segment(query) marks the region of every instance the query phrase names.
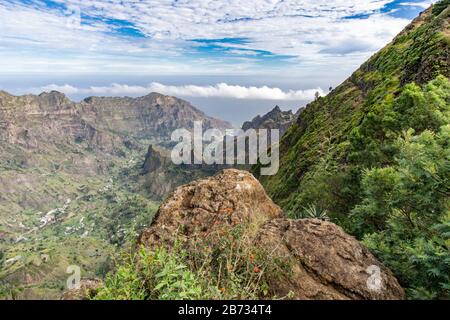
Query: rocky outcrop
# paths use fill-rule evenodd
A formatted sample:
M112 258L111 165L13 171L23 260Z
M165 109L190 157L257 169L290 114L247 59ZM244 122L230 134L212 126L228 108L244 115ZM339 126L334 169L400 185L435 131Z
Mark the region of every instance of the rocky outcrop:
M224 233L235 226L244 223L259 225L270 219L279 218L283 216L281 209L271 201L258 181L249 172L232 169L227 169L212 177L194 182L177 188L161 205L152 225L141 234L139 243L150 247L162 244L172 244L177 235L184 241L189 241L205 236Z
M142 178L144 187L149 196L155 199L161 199L169 194L177 186L186 182L184 181L185 175L176 173L175 171L176 167L172 164L171 160L168 156L164 155L152 145L150 145L146 155L142 170Z
M262 116L258 115L250 121L245 122L242 127L243 131L250 129L280 129L280 137L284 134L294 121L295 121L296 117L291 110L287 111L282 111L279 106L277 106L268 113Z
M170 158L163 156L158 150L157 151L153 145L150 145L147 152L143 166L143 173L146 174L152 172L159 171L162 167L166 167L170 162Z
M266 259L280 262L289 267L289 271L268 275L266 280L275 296L297 299L404 299L404 292L391 272L384 266L363 246L354 238L345 233L341 228L332 223L315 219L291 220L284 217L280 208L271 201L258 181L249 172L232 169L227 169L210 178L196 181L178 188L171 194L161 206L151 226L140 235L139 244L151 248L161 245L172 246L176 238L188 248L200 239L208 239L209 243L218 237L226 237L234 227L245 226L245 235L254 234L254 241L250 242L255 248L264 252Z
M287 219L275 219L263 225L259 232L256 244L270 251L270 259L278 259L291 265L292 273L268 280L272 290L279 296L285 296L291 293L293 299L340 299L368 299L372 300L404 299L404 292L389 269L384 266L362 245L354 238L345 233L341 228L330 222L314 219L291 220Z

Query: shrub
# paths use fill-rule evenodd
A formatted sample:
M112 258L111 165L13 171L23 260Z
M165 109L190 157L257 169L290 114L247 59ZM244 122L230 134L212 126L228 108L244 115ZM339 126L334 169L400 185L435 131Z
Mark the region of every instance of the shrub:
M118 269L107 276L104 286L93 299L160 299L164 300L213 299L246 299L273 298L265 280L267 275L286 274L288 266L283 265L265 253L254 248L254 234L247 227L239 226L222 236L203 239L192 242L190 246L182 247L178 242L171 249L161 246L151 251L143 247L134 255L129 255L120 263Z

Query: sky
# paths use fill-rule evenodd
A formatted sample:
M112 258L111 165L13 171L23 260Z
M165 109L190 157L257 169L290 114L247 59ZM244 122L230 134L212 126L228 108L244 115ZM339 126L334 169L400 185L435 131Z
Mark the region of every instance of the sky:
M297 109L313 99L315 91L323 95L350 75L355 69L375 52L384 46L416 16L435 1L425 0L250 0L60 0L0 0L0 88L14 94L35 93L52 90L62 91L76 101L92 95L107 96L141 96L153 91L184 98L209 114L239 124L278 105L285 109Z

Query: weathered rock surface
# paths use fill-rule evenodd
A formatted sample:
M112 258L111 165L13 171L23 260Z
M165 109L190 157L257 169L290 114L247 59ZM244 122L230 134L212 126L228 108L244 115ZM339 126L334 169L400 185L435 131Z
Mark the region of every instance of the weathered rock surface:
M276 258L289 263L292 267L292 273L276 279L268 279L272 290L279 296L286 296L290 291L294 299L404 299L404 292L389 269L384 266L362 245L354 238L345 233L342 229L333 223L316 219L302 219L298 220L280 219L275 219L262 226L256 242L258 246L265 247L270 250L272 259Z
M153 145L150 145L147 152L143 166L143 173L146 174L151 172L155 172L166 166L170 163L170 159L169 158L164 156L158 150L157 151Z
M156 149L153 145L150 145L146 155L142 170L143 186L151 198L158 199L162 199L175 189L175 187L188 182L184 180L187 175L176 173L176 166L172 163L170 158L168 155L164 155L161 151Z
M249 172L232 169L226 169L212 177L194 182L177 188L161 205L152 225L141 234L139 243L149 246L154 246L160 244L171 244L177 234L184 240L192 240L215 233L220 233L237 225L243 223L261 224L270 219L279 218L283 216L282 210L271 201L258 181Z
M404 299L404 292L391 272L385 267L363 246L354 238L345 233L341 228L332 223L315 219L291 220L284 218L281 209L273 203L257 180L249 172L226 168L215 176L179 187L162 204L152 225L141 234L139 243L151 248L160 245L172 245L176 238L181 239L186 244L205 238L214 240L214 235L225 236L235 226L252 226L252 234L255 233L254 246L267 254L267 258L279 261L290 268L289 272L267 276L271 291L281 297L290 297L296 299Z

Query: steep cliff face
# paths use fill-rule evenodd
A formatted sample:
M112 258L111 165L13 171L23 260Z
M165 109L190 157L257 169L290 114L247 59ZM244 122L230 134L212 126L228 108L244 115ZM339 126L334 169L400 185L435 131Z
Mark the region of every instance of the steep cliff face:
M184 182L186 177L176 173L177 166L173 165L169 156L164 154L162 150L158 150L151 144L148 149L142 169L142 178L143 182L142 185L151 197L157 199L162 199L176 187Z
M82 116L87 121L91 121L102 129L140 139L156 139L156 141L168 141L173 130L182 128L193 129L193 121L203 121L204 128L215 128L222 129L229 128L230 124L220 120L209 117L186 101L170 96L166 96L156 93L152 93L146 96L137 98L129 98L89 97L79 104Z
M188 183L193 180L213 175L219 171L221 166L211 165L205 165L185 164L177 165L173 164L170 155L170 151L164 149L156 146L150 145L148 149L139 179L140 183L147 194L153 199L160 201L164 199L168 195L178 186Z
M13 147L21 147L26 150L46 153L59 152L66 152L70 150L74 153L79 152L82 147L105 153L114 153L124 146L124 138L117 136L110 132L96 128L89 122L89 118L84 119L77 104L69 100L64 94L57 92L41 93L39 96L29 95L18 97L6 94L0 95L0 108L2 123L0 138L5 143Z

